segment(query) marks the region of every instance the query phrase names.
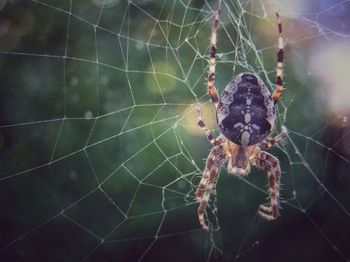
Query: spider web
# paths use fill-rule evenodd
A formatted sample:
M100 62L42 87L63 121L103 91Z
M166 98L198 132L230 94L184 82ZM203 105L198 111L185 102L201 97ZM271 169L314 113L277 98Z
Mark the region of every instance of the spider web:
M0 150L1 175L0 256L2 261L152 261L158 259L173 261L286 261L349 261L350 224L349 179L350 155L348 91L346 78L350 66L347 57L350 30L349 1L276 1L223 1L218 37L216 85L220 93L234 75L246 71L257 73L273 91L277 44L277 31L274 13L278 11L283 19L286 59L284 80L286 88L278 108L277 133L282 125L288 129L288 138L279 146L269 151L280 159L282 170L282 217L276 221L266 222L257 216L258 205L267 201L267 175L256 169L246 178L230 177L223 168L207 213L211 228L209 232L200 229L194 195L210 146L196 124L194 105L197 100L201 102L207 126L216 134L214 109L210 103L205 84L208 68L209 38L217 1L174 0L148 1L95 0L33 1L1 1L0 36L1 80Z

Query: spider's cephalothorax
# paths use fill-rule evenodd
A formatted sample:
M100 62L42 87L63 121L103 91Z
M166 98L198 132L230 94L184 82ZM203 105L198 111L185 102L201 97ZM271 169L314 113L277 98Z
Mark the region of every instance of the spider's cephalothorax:
M217 111L217 123L220 130L224 136L232 142L240 146L248 146L256 144L262 141L270 134L274 127L275 119L275 108L273 100L269 91L261 79L256 75L249 73L242 73L234 78L226 87L219 101Z
M242 73L235 77L226 87L221 97L218 96L215 86L216 33L219 23L220 9L216 13L211 40L208 82L208 92L216 109L216 119L221 135L217 138L209 131L204 122L199 103L197 103L197 111L198 125L205 133L209 141L213 146L207 159L204 171L196 193L196 198L199 203L198 214L200 223L203 228L208 229L204 214L212 191L216 184L221 167L227 162L227 170L229 174L246 175L250 172L251 164L267 172L270 203L269 205L260 205L258 213L263 218L267 220L276 219L279 215L279 191L281 172L278 159L264 150L279 142L286 137L286 132L283 126L281 133L273 138L269 136L274 130L276 117L275 106L279 100L283 90L283 83L282 79L284 54L282 32L282 25L278 14L276 13L279 33L278 44L276 79L276 85L272 96L261 79L257 75L250 73Z

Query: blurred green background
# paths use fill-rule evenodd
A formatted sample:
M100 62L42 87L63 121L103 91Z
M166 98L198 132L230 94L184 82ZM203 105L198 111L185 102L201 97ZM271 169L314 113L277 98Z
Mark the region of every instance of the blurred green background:
M0 109L0 261L298 261L349 261L350 226L349 175L350 153L348 91L346 77L350 70L347 53L349 45L350 5L339 1L259 1L223 1L221 21L218 33L218 44L216 86L221 92L234 75L246 71L258 73L273 91L274 85L277 43L277 30L274 11L280 12L283 23L286 57L284 78L286 89L278 109L277 133L283 124L289 131L288 138L280 147L269 150L280 159L283 175L281 219L268 223L257 216L257 207L266 200L267 181L265 173L254 168L247 178L228 176L224 167L208 210L211 232L200 230L194 196L210 146L196 124L194 105L197 98L201 103L207 124L217 134L214 111L206 91L206 82L210 32L218 1L184 0L132 0L2 1L0 5Z

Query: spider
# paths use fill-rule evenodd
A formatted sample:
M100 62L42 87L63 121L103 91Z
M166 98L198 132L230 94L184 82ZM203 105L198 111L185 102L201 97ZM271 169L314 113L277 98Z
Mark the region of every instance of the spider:
M217 30L219 22L220 12L220 7L216 13L211 35L211 40L208 81L208 92L216 109L216 120L218 128L222 133L216 139L206 126L203 119L200 105L197 101L196 110L199 126L204 132L213 147L208 155L202 177L195 194L196 199L199 203L198 214L199 221L203 229L208 229L205 219L205 212L211 193L217 182L220 169L227 161L227 173L242 176L249 174L251 164L267 172L269 193L270 205L260 204L258 213L263 219L272 220L279 217L279 192L281 173L279 162L277 158L264 150L278 143L286 137L286 130L282 127L282 132L273 138L269 136L275 128L276 112L275 105L279 102L283 89L283 82L282 78L283 70L284 53L282 33L282 25L280 17L276 12L278 28L278 45L276 79L276 86L272 96L268 89L259 76L252 73L242 73L232 79L225 88L221 96L218 95L215 86L215 73Z

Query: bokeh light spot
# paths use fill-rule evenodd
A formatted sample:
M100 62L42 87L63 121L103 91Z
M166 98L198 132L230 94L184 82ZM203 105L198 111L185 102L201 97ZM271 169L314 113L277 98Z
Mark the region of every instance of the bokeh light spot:
M156 61L153 65L149 65L148 70L149 71L154 73L148 74L147 74L145 78L145 82L147 86L153 93L158 94L166 94L174 90L176 86L176 78L175 80L176 71L174 67L170 64L162 61Z

